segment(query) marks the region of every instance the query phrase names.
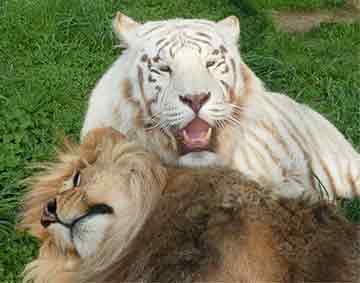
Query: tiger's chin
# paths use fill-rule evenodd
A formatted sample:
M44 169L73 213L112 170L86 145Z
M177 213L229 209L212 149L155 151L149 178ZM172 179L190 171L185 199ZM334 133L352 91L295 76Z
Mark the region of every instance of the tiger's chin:
M193 168L206 167L215 167L224 166L224 162L223 161L218 154L215 153L210 151L204 151L197 151L191 152L181 156L178 161L178 165L182 167L189 167Z

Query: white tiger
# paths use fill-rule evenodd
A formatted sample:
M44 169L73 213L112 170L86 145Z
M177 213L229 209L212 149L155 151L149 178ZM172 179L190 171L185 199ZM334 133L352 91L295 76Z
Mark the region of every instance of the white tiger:
M113 22L114 29L126 49L100 80L92 92L81 136L83 137L93 128L110 126L136 139L152 150L158 153L166 164L188 166L209 166L226 165L244 172L259 182L283 188L282 193L290 197L296 197L305 192L317 192L320 185L326 189L330 199L337 197L352 197L360 194L360 156L336 128L323 117L306 106L297 103L284 95L266 91L258 77L253 73L240 57L237 44L240 30L238 20L234 15L217 22L202 20L177 19L140 24L119 12ZM287 189L296 186L300 189Z

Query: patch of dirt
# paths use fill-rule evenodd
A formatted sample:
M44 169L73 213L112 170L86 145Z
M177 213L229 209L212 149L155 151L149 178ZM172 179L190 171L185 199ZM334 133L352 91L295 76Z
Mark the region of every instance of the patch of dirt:
M360 10L360 0L348 0L348 4L351 8L351 6L355 8L356 9Z
M306 11L273 11L272 15L274 20L274 22L279 29L286 32L306 32L310 30L315 27L317 27L322 23L352 23L356 21L360 21L360 0L353 0L348 3L346 7L341 9L328 10Z

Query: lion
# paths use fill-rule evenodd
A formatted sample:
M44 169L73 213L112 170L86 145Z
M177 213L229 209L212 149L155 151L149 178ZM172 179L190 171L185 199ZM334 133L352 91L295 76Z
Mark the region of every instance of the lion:
M32 187L24 199L22 218L19 227L28 230L41 241L39 256L28 264L25 271L24 282L83 283L157 282L161 283L216 282L232 283L269 282L360 282L360 254L359 227L344 219L334 205L328 202L318 202L311 204L304 198L289 199L275 194L273 188L266 188L235 170L224 168L182 168L164 167L159 158L112 129L94 129L84 140L82 145L72 147L59 155L59 161L47 166L45 171L31 180Z
M297 102L285 95L268 91L260 80L244 61L239 53L238 43L240 30L239 19L232 15L218 22L201 19L173 19L162 21L151 21L141 24L119 12L113 22L114 30L125 49L119 57L99 81L91 93L81 134L82 138L92 129L100 127L112 127L157 153L167 165L190 167L209 167L225 165L246 174L264 186L281 188L291 197L300 196L304 193L317 195L320 188L326 188L330 200L340 197L350 198L359 195L360 181L360 155L336 128L324 117L308 107Z

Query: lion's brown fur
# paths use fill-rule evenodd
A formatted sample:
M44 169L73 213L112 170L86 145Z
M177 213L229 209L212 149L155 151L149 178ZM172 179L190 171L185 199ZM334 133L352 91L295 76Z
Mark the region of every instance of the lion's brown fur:
M36 263L41 265L37 277L48 270L51 264L62 268L62 272L55 274L52 282L75 283L162 282L222 282L226 283L275 282L360 282L360 266L359 227L348 222L337 212L336 207L328 203L309 204L304 200L282 200L275 197L270 189L261 187L241 174L232 170L216 168L200 169L183 169L167 168L167 184L153 211L149 214L145 223L133 241L115 258L101 258L107 262L104 269L95 268L97 257L81 260L73 254L63 255L56 254L56 248L45 240ZM33 234L42 240L46 239L46 230L39 225L39 211L33 205L40 206L40 202L48 200L55 193L51 186L56 186L72 158L60 163L59 175L49 176L44 195L32 193L27 199L25 205L23 227L30 227ZM95 142L80 147L80 155L86 153L89 157L97 147ZM116 248L116 243L104 247L111 250ZM36 282L42 282L40 277ZM110 251L101 251L105 254Z
M198 170L174 170L166 189L166 193L136 239L128 250L126 256L117 261L105 272L89 275L88 271L81 272L82 282L180 282L237 282L241 283L260 282L360 282L360 260L359 231L357 226L349 223L337 212L335 207L327 203L321 203L310 206L303 200L275 200L271 192L246 179L242 174L224 169L200 169Z

